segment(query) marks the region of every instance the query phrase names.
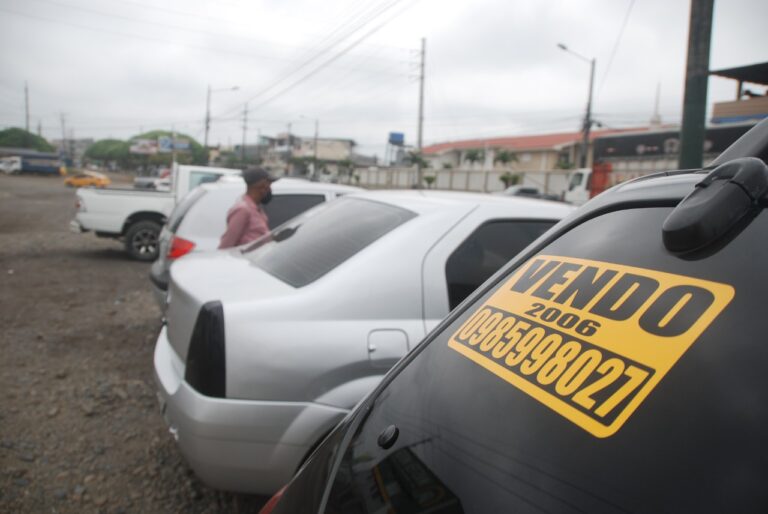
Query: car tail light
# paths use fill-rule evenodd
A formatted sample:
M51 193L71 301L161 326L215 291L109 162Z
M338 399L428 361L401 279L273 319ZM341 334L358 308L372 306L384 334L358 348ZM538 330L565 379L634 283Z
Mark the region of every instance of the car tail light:
M86 212L86 208L85 204L80 197L76 197L75 204L76 210L79 212Z
M275 495L271 497L269 501L262 507L258 514L271 514L271 513L277 505L282 497L285 491L287 486L283 486Z
M204 395L211 397L224 398L226 393L226 376L225 343L223 308L221 302L214 301L204 304L200 309L191 338L186 361L185 380L192 388Z
M171 242L169 250L167 256L168 259L176 259L185 255L193 250L195 246L195 243L185 239L177 236L173 236Z

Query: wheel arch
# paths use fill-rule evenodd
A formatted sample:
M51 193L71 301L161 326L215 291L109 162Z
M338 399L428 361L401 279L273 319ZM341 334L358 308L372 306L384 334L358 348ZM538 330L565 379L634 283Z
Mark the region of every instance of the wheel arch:
M163 214L155 211L141 211L130 214L126 219L121 230L121 236L124 236L132 225L141 221L152 221L159 224L161 227L166 223L167 219Z

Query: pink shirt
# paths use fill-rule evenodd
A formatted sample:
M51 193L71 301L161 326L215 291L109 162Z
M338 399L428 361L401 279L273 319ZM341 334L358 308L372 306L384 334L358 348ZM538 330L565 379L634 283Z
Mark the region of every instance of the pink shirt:
M261 206L257 204L248 195L243 195L230 209L227 214L227 227L220 240L219 248L222 249L241 245L252 241L269 232L268 219L266 214Z

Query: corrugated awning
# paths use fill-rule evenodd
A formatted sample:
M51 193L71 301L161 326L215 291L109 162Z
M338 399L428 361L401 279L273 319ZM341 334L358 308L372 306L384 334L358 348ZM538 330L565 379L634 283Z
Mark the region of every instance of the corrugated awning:
M768 85L768 62L739 67L720 70L710 71L710 75L713 75L737 80L742 82L746 82L763 85Z

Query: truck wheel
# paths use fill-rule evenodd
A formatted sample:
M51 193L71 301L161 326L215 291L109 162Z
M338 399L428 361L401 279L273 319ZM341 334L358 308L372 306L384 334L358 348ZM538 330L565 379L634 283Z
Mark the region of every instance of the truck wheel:
M142 261L152 261L156 259L158 255L159 245L159 236L161 229L160 225L153 221L146 220L135 223L127 230L125 237L125 243L126 251L135 259Z

